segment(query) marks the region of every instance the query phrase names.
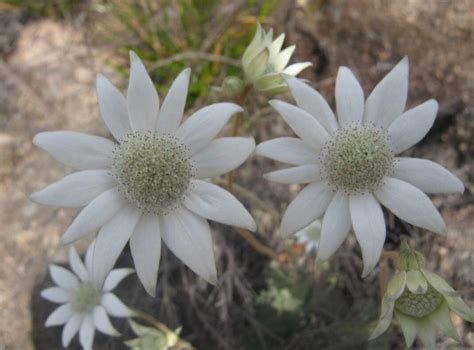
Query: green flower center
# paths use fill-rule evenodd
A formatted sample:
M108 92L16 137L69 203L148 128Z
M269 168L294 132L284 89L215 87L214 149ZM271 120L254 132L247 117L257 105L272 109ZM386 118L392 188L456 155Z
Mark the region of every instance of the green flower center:
M71 303L73 310L79 313L87 313L92 311L94 307L98 305L100 301L102 292L91 282L82 282L73 290L72 294Z
M113 162L113 170L121 191L132 204L145 211L160 214L165 213L181 202L188 187L192 174L192 165L186 147L175 139L168 136L159 136L137 132L128 137L115 151Z
M358 192L367 189L372 190L376 189L386 175L392 170L394 162L394 157L393 153L388 146L385 138L382 132L372 127L364 126L352 126L348 128L340 130L335 136L331 143L326 146L323 163L329 183L338 189L342 189L348 193Z
M395 308L406 315L414 317L421 318L430 314L436 310L443 301L443 296L437 291L433 287L429 286L425 294L415 294L406 289L401 296L395 303Z

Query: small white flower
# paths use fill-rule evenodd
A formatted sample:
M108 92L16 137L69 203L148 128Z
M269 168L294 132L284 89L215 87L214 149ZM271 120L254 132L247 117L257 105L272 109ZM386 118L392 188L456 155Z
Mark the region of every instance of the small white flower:
M282 75L291 76L296 76L303 70L313 64L309 62L298 63L287 66L295 49L295 45L289 47L281 51L282 46L285 38L285 34L281 34L277 39L273 40L273 28L266 33L258 22L255 35L252 41L247 48L242 58L242 64L246 78L253 83L256 89L270 96L279 93L288 91L288 86L284 80Z
M408 59L404 58L376 87L365 102L363 90L352 72L347 67L341 67L337 75L335 92L336 98L337 119L324 99L318 92L295 78L288 78L289 86L298 106L275 100L270 102L300 138L284 137L265 142L257 146L257 154L297 166L265 174L267 179L282 183L308 184L288 207L281 222L281 231L285 236L296 232L324 214L318 258L326 259L334 253L344 240L352 227L361 246L364 263L363 276L367 275L374 267L378 261L385 241L386 229L382 210L379 202L400 218L416 226L442 234L447 232L444 221L425 193L462 193L464 189L462 182L442 166L427 160L394 156L419 142L427 133L434 122L438 108L436 100L430 100L404 113L408 88Z
M112 270L106 277L105 282L96 280L92 270L92 266L94 243L88 248L84 265L73 246L69 250L69 260L73 273L62 267L50 264L50 274L52 279L58 286L45 289L41 293L42 297L52 302L62 304L46 319L45 327L64 325L62 336L62 347L67 347L75 335L79 332L79 340L84 350L92 349L95 329L107 335L114 336L120 336L110 321L108 314L115 317L128 317L132 316L132 311L111 292L123 279L133 272L133 269L124 268Z
M322 225L320 220L315 220L315 221L303 229L295 233L295 235L297 238L297 243L301 244L305 246L305 251L307 254L314 251L317 251L319 244L320 237Z
M70 243L100 229L97 237L94 261L95 278L102 280L111 269L128 241L138 275L148 293L154 295L159 264L162 239L173 253L197 274L213 284L217 280L211 233L207 219L256 231L256 225L250 214L233 195L203 179L223 174L240 166L254 150L256 144L252 138L232 137L215 138L233 114L243 111L241 107L231 103L219 103L200 109L181 124L191 70L186 69L175 79L160 109L158 94L141 60L131 51L131 68L127 99L102 75L97 76L97 91L100 110L104 121L117 142L103 138L70 131L46 132L35 135L34 144L47 151L57 160L80 171L74 173L32 195L32 200L43 204L68 207L85 206L62 237L62 244Z

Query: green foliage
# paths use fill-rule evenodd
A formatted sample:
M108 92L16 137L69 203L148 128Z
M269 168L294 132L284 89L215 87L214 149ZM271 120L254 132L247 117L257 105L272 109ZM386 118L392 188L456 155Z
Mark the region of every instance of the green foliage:
M138 0L102 0L95 4L95 8L100 10L100 20L106 22L106 30L103 31L107 41L123 48L122 54L125 58L128 50L134 50L144 61L159 92L165 92L171 80L184 68L192 66L192 77L189 89L188 104L193 104L198 97L208 95L212 86L220 85L224 77L230 75L241 76L239 60L246 47L253 37L256 22L271 14L279 1L271 0L258 1L248 0L247 5L231 15L224 8L232 3L215 0L181 0L177 1L161 0L156 1ZM219 56L234 58L233 62L220 62ZM125 75L126 71L118 70Z
M304 268L291 261L286 267L274 262L270 265L267 275L267 288L259 293L254 302L256 320L269 332L261 333L269 349L365 349L369 346L367 342L368 334L367 324L376 314L376 304L370 300L358 300L356 304L349 291L343 284L343 279L336 273L327 272L323 283L317 280ZM245 349L261 349L261 337L249 337ZM383 345L386 339L381 339L377 344L373 343L369 345L379 349L387 348Z
M139 324L131 320L129 320L130 325L137 337L133 339L124 342L130 349L135 350L192 350L193 348L188 343L181 340L179 336L180 330L172 331L167 331L165 332L152 327L147 327Z
M76 11L79 7L85 5L86 0L7 0L3 2L5 3L17 7L24 11L27 15L37 17L65 18L70 17L72 13Z

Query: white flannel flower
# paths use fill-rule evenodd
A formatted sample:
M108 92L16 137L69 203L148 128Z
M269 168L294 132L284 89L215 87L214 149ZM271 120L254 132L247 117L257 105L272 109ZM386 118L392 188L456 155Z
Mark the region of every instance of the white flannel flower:
M287 66L295 50L295 44L283 50L281 50L285 38L285 34L281 34L277 39L273 40L273 28L266 33L258 22L255 35L252 41L247 48L242 58L242 64L246 78L254 85L256 89L270 96L279 93L288 91L288 86L284 80L282 75L291 76L296 76L303 70L312 65L310 62L297 63Z
M416 226L444 235L448 231L443 220L426 193L462 193L464 189L462 182L442 166L427 160L394 156L409 148L421 140L433 125L438 108L437 102L432 99L404 113L408 88L408 59L404 58L375 88L365 102L362 88L351 71L344 66L339 69L335 87L337 119L320 93L293 77L287 80L298 107L275 99L270 102L300 138L284 137L258 144L256 152L261 155L296 166L266 174L267 179L282 183L308 184L289 205L282 219L281 230L284 235L292 234L323 215L321 238L319 244L318 259L326 259L334 253L342 243L352 227L361 247L364 263L363 277L367 275L374 267L378 261L385 241L386 229L382 210L379 202L400 218Z
M74 273L60 266L50 265L49 269L51 278L58 286L47 288L40 293L42 297L52 302L62 304L50 314L45 323L45 327L64 325L62 336L62 347L68 347L73 337L79 332L79 340L84 350L91 350L93 344L95 329L107 335L114 336L120 335L111 323L108 315L116 317L130 317L133 312L111 292L123 279L133 272L133 269L125 268L112 270L105 278L105 282L95 279L92 269L94 242L87 251L84 265L73 246L69 251L69 263Z
M171 251L196 273L211 283L216 283L217 278L211 233L207 219L256 231L256 225L250 214L232 194L204 179L223 174L240 166L254 150L256 144L252 138L230 137L215 138L233 114L243 111L241 107L231 103L218 103L198 110L181 124L191 70L185 69L174 81L161 107L156 90L142 62L132 51L130 77L127 99L102 75L97 76L97 94L102 118L117 142L100 137L70 131L44 132L35 136L33 143L48 152L60 162L80 170L30 196L37 203L67 207L84 207L61 238L62 243L67 244L99 230L94 255L94 270L98 280L103 279L113 266L128 241L139 278L150 295L155 295L162 239Z
M295 233L297 243L304 245L305 251L307 254L317 250L318 249L321 231L322 226L320 220L315 220L315 221L303 229Z

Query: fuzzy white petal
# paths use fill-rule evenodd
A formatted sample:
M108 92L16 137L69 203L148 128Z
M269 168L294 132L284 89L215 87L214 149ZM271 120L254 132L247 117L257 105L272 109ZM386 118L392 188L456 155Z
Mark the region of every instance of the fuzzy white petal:
M97 230L111 219L126 203L122 198L117 188L112 188L96 198L87 206L81 211L63 235L61 239L61 244L68 244Z
M101 305L106 309L107 313L113 316L118 317L129 317L132 313L130 309L115 295L111 293L104 293L101 299Z
M232 103L216 103L198 110L187 119L179 128L176 133L179 140L188 146L191 156L195 154L207 146L217 135L234 114L243 111L241 107Z
M137 274L140 280L148 294L155 297L158 272L161 253L161 242L160 225L158 216L151 214L144 214L137 225L130 239L130 247L132 256L134 261Z
M252 231L256 231L256 224L249 212L245 208L232 194L216 185L200 180L192 180L189 188L183 203L188 209L200 216L215 221L225 224L244 228Z
M107 127L116 140L121 140L129 133L132 131L128 115L126 100L122 93L104 76L98 73L96 80L97 97L102 118Z
M385 222L382 209L374 196L370 193L350 195L349 200L349 204L352 226L362 251L364 267L362 277L366 276L372 271L379 260L385 240L386 232Z
M74 314L67 322L64 327L62 333L62 346L66 348L67 347L68 347L72 339L77 333L79 330L83 320L83 315L79 314Z
M127 105L131 126L133 131L149 131L154 132L156 127L159 110L159 97L155 87L141 59L132 51L130 51L130 75L127 96Z
M251 154L255 148L255 142L253 138L233 137L216 138L206 147L193 156L192 158L194 165L194 176L197 178L206 178L220 175L228 172L240 166Z
M102 137L69 131L55 131L53 132L43 132L34 136L32 143L50 154L53 158L62 163L75 169L81 170L96 169L108 169L112 164L112 154L115 144L111 141Z
M49 301L56 303L66 303L70 298L70 292L67 291L62 288L58 287L51 287L44 290L40 293L43 298Z
M80 280L85 281L89 279L89 275L87 270L79 256L74 246L70 246L69 251L69 258L70 266L74 272L80 279Z
M31 195L30 199L38 203L52 206L63 207L80 207L88 204L99 195L109 189L115 186L115 180L107 170L86 170L73 173L37 192Z
M188 89L191 71L188 67L180 73L171 86L160 110L157 127L157 132L160 134L173 134L178 128L182 119L184 111Z
M307 144L317 150L321 149L330 137L326 130L313 116L304 110L298 107L282 101L277 100L273 100L269 102L274 109L278 111L283 118L298 136Z
M322 180L321 166L317 164L308 164L300 166L288 168L275 171L264 174L264 176L267 180L287 184L305 184Z
M49 266L50 275L53 281L60 287L66 290L70 290L77 286L79 282L76 276L68 270L62 267L53 264Z
M404 113L392 122L388 128L389 141L395 154L400 153L418 143L426 135L433 125L438 109L438 103L432 99Z
M290 65L283 70L283 73L290 76L294 76L293 77L299 74L300 72L309 67L313 65L312 64L311 62L298 62L300 63L295 63Z
M94 342L95 329L93 320L91 315L87 314L84 318L79 331L79 337L80 343L83 348L83 350L92 350L93 340Z
M324 260L329 258L340 246L346 238L351 227L351 218L349 208L349 197L342 191L338 191L334 196L327 209L324 215L322 223L321 236L319 243L318 260Z
M396 162L392 176L409 183L426 193L464 193L464 186L461 180L454 175L445 168L438 164L428 160L412 158L396 158Z
M279 53L273 63L275 71L279 72L283 70L286 67L290 60L297 46L293 45L286 48Z
M320 122L331 135L340 127L333 112L324 98L315 90L299 79L291 77L286 79L293 96L298 106L308 112Z
M287 236L307 226L312 222L322 216L322 215L327 208L334 194L332 190L325 181L321 182L318 182L307 185L295 198L289 205L283 216L281 224L281 231L282 235Z
M160 218L161 230L162 238L169 249L194 272L210 283L216 284L217 277L211 232L207 221L186 209L182 207Z
M93 275L93 271L92 267L94 266L93 261L94 252L95 246L95 241L96 240L92 241L87 250L85 256L85 265L89 275L92 280Z
M105 309L102 305L99 305L94 308L93 313L93 321L95 326L98 330L104 334L112 336L118 336L119 332L115 329L110 320Z
M356 78L350 69L346 67L340 67L337 75L335 87L336 108L339 122L342 128L350 125L354 123L360 124L362 121L364 110L364 94L361 86Z
M411 224L441 234L447 234L447 228L441 216L428 197L419 189L408 183L398 179L386 177L380 187L375 193L376 197L380 202L397 216Z
M111 271L106 278L104 282L103 291L108 292L109 292L116 288L119 283L125 278L134 272L135 271L131 268L119 268Z
M395 119L401 115L405 108L408 92L408 77L409 67L408 58L404 57L377 85L367 99L365 113L365 124L371 123L384 129L386 129Z
M55 309L49 316L46 321L45 323L45 327L48 327L62 325L66 323L73 315L74 313L72 308L70 304L68 303L69 304L64 304Z
M298 165L313 164L318 162L318 157L316 152L308 146L301 140L297 138L287 137L280 137L258 144L255 151L257 154L274 160L293 165Z
M112 269L121 252L131 236L142 214L140 210L134 207L127 206L122 209L107 223L101 228L95 241L93 260L93 273L94 281L101 283L103 282L108 274Z

